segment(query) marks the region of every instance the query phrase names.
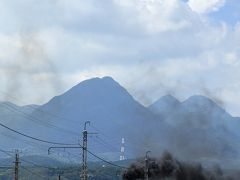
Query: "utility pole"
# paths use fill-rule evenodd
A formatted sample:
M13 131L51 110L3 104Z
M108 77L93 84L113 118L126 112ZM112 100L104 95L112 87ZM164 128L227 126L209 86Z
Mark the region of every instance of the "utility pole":
M88 179L87 164L87 142L88 138L87 140L88 133L86 128L87 124L90 125L90 121L86 121L84 125L83 135L83 139L82 152L83 150L82 157L82 178L83 180L87 180Z
M86 121L84 125L83 136L83 142L82 147L79 143L79 146L63 146L49 147L48 150L48 154L50 154L51 149L75 149L79 148L77 149L82 149L83 153L82 154L82 168L80 174L80 179L84 180L88 180L87 162L87 156L88 150L87 148L88 134L98 134L96 133L91 133L87 132L87 124L90 125L90 121Z
M148 180L149 176L149 159L148 154L152 151L147 151L145 157L145 163L144 176L144 180Z
M14 161L15 165L15 173L14 180L18 180L19 178L19 163L20 165L19 157L19 153L17 149L15 152L15 163Z

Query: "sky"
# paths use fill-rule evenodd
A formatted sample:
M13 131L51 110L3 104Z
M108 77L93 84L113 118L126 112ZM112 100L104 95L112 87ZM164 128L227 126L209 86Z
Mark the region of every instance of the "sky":
M138 101L147 106L165 94L171 94L182 101L193 95L198 94L210 97L234 116L240 116L240 58L240 0L100 0L0 0L0 101L13 101L18 104L41 104L45 103L54 96L62 93L83 80L95 77L111 76L128 90Z

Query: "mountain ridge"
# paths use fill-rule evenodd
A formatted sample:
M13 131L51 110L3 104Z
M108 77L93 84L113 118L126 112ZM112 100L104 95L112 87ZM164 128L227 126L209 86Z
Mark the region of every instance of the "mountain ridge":
M129 150L128 155L130 157L138 154L142 154L149 149L156 153L168 150L179 156L187 158L199 158L203 156L214 158L237 155L238 154L240 134L238 130L240 126L237 118L233 119L225 110L220 107L213 101L207 98L199 96L193 96L182 102L170 95L163 96L161 100L155 102L154 106L145 107L137 101L128 92L128 91L113 79L108 76L103 78L95 78L83 81L62 94L54 97L43 105L37 107L33 112L29 112L27 117L21 115L16 112L9 115L11 116L3 121L11 127L15 128L24 133L43 139L47 139L52 141L69 142L78 142L83 129L83 125L85 121L91 121L91 125L87 127L91 132L97 130L101 137L104 133L110 140L115 139L117 146L114 151L103 146L96 148L97 139L95 138L89 142L89 148L107 158L111 156L117 158L119 154L119 148L121 144L121 138L124 137ZM18 147L27 148L32 147L32 143L26 142L27 146L23 146L18 136L16 140L11 139L12 134L4 130L5 135L9 136L7 141L4 139L1 144L8 144L8 148ZM36 150L39 151L38 146L44 149L43 152L47 153L47 147L38 144ZM160 103L161 112L156 112L157 107ZM204 140L204 143L200 145L197 143Z

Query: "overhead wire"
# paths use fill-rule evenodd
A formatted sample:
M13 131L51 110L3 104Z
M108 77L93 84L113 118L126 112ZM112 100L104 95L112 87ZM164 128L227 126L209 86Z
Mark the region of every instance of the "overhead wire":
M71 131L64 128L62 128L47 122L44 122L37 118L35 118L24 112L20 111L14 107L6 103L3 104L13 109L19 113L22 113L29 120L44 126L53 128L62 132L64 132L79 136L79 133L77 132ZM65 120L67 120L69 122L72 122L72 119L69 121L69 119L52 113L38 108L34 108L30 106L31 109L41 112L50 116ZM1 90L0 89L0 93L4 94L9 97L16 100L16 101L21 102L27 104L18 98L9 94L10 93L5 92ZM109 139L111 137L96 127L91 125L92 128L99 132L101 132L102 135ZM132 140L131 143L137 145L138 147L142 147L142 145L140 144L134 143L136 142ZM116 124L119 124L114 121L110 121L113 122Z
M37 111L41 113L44 113L46 116L46 114L52 117L64 120L67 120L69 122L74 121L71 119L71 121L68 120L70 119L57 115L45 110L39 108L35 108L31 106L28 106L29 108L35 111ZM9 97L13 99L15 99L15 101L17 101L23 104L28 104L22 100L21 100L15 96L11 95L8 93L1 90L0 89L0 93L4 94ZM79 123L79 121L76 122Z
M77 135L78 137L79 133L71 131L61 127L59 127L50 123L46 121L45 122L40 119L33 116L25 112L21 111L18 109L6 103L3 103L2 105L9 110L13 112L15 112L22 115L25 119L38 124L44 126L48 128L52 128L59 131L75 135L75 136Z
M26 134L20 132L8 127L9 126L6 126L1 123L0 122L0 126L1 126L9 130L25 137L41 142L50 144L61 145L77 145L81 148L84 148L81 145L77 144L62 143L50 141L45 140L30 136ZM127 169L126 167L120 166L104 159L93 153L87 149L87 152L98 159L104 162L113 166L115 166L121 168Z
M50 167L39 165L33 162L23 159L21 159L21 161L26 163L31 164L34 166L45 168L49 169ZM9 157L13 157L14 159L14 155L10 153L14 153L15 152L8 151L1 149L0 148L0 152L1 152L9 156Z
M21 161L26 163L29 164L33 165L33 166L47 169L51 169L51 167L40 165L33 162L29 161L25 159L21 159Z
M115 143L116 138L113 139L112 137L96 127L96 126L91 125L92 128L96 130L99 134L101 134L111 141L111 140L115 142L114 143L118 144L120 143L116 142ZM137 147L143 148L142 144L138 143L136 143L138 142L132 139L134 138L128 137L129 140L130 138L131 144L133 144ZM126 144L125 142L125 146L129 146ZM114 122L113 120L112 122Z
M116 164L106 160L102 158L88 150L87 151L87 152L96 158L110 165L123 169L127 169L129 168L119 165Z
M116 147L110 144L101 138L100 137L96 137L94 142L96 142L102 146L103 146L107 149L111 151L115 151L115 152L120 150Z
M10 153L15 153L11 151L7 151L0 149L0 153L1 152L11 157L14 156Z
M45 150L49 147L46 145L40 144L42 145L35 143L37 142L33 141L22 139L22 137L18 137L14 135L16 134L12 135L8 133L9 134L6 134L2 132L0 132L0 135L3 136L4 136L9 139L12 139L18 142L20 141L25 144L38 149L38 150L40 149L44 151L47 151Z
M29 173L35 176L40 177L46 179L46 176L44 176L38 173L31 171L30 169L23 166L21 166L21 169L23 169Z
M13 169L13 167L7 166L0 166L0 169Z
M103 142L97 142L100 144L104 144L108 146L113 150L115 151L117 150L118 152L121 145L122 145L121 143L121 139L117 138L120 140L117 142L116 140L118 139L116 138L109 137L111 136L106 134L106 133L99 129L95 126L91 125L90 127L92 127L96 132L97 130L98 134L102 135L107 139L104 139L98 136L96 137L101 141ZM131 149L130 145L129 145L128 141L124 143L124 147L127 147L128 148L128 152L135 154L135 151ZM134 146L140 148L145 148L140 144L134 142L136 141L132 141L134 140L130 138L131 144L131 145L134 144ZM118 144L118 148L117 146ZM115 145L112 145L113 144Z
M14 107L9 105L10 104L5 103L5 106L8 106L8 109L11 108L15 110L16 112L21 113L29 120L44 126L56 129L56 130L60 130L62 132L71 133L69 134L78 135L79 137L79 133L68 130L64 128L59 127L47 122L44 122L38 119L36 119L28 114L24 112L20 111ZM47 114L53 117L55 117L66 120L70 120L69 119L58 116L47 111L44 111L40 109L36 109L30 106L33 110L38 110L36 111L43 112L45 114ZM107 134L96 127L91 125L92 128L99 132L108 139L111 137L109 135L105 135ZM18 101L20 101L19 99L1 90L0 89L0 93L4 94ZM137 145L137 146L142 148L142 145L135 143L135 141L131 141L131 143ZM128 146L126 143L125 146ZM67 121L69 122L73 121L71 120L72 121ZM113 147L112 144L111 147ZM117 124L116 121L115 123ZM118 144L120 143L115 143ZM114 149L116 148L115 146ZM106 144L108 144L107 142Z
M63 143L56 142L45 140L38 138L22 133L7 126L1 123L0 122L0 126L1 126L13 132L25 137L41 142L50 144L61 145L78 145L80 144ZM104 162L113 166L116 166L117 167L126 169L126 167L120 166L104 159L95 154L88 150L87 151L87 152L96 158ZM15 112L21 113L28 117L28 120L30 116L27 113L20 111L17 109L13 107L6 103L5 102L5 107L7 106L10 111L9 107L10 108L11 108L15 110ZM43 123L46 123L48 126L53 127L59 129L59 127L53 125L46 122ZM32 119L30 120L34 120L34 122L36 122L35 119L30 118ZM39 122L38 120L37 122ZM81 148L81 145L80 146Z
M23 159L21 159L21 162L24 162L32 165L36 167L40 167L42 168L49 169L52 167L48 167L36 164L36 163ZM41 177L45 179L46 177L47 176L42 176L41 174L34 172L23 166L21 166L21 168L29 172L30 173L39 177ZM0 152L7 154L9 156L14 158L14 156L15 155L9 154L14 152L8 151L7 151L0 149ZM13 167L9 167L5 166L7 167L0 166L0 170L1 168L8 169L13 169Z
M77 145L79 144L69 143L63 143L50 141L41 139L25 134L11 128L1 123L0 122L0 126L1 126L13 132L25 137L41 142L50 144L61 145Z

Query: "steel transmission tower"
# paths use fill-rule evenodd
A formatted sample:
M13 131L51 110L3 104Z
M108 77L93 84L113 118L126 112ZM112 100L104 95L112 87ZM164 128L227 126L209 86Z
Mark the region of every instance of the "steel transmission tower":
M121 141L122 145L121 143L120 154L120 161L125 160L125 147L124 143L125 145L125 140L126 139L122 138L122 143Z

